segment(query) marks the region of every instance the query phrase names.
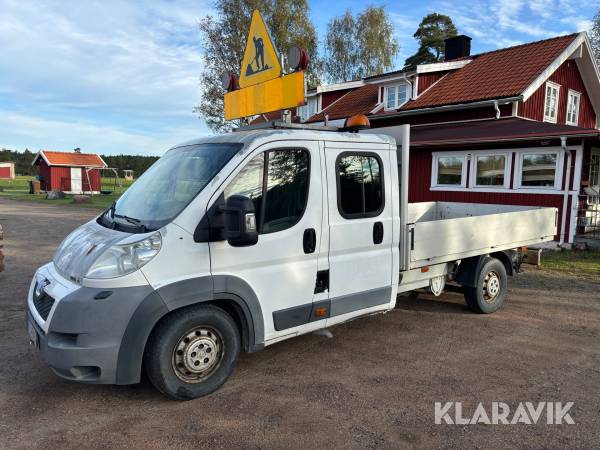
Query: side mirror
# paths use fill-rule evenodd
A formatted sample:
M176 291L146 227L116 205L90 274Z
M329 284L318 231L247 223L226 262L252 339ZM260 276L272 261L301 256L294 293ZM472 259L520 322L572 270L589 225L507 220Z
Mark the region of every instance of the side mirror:
M247 197L239 195L233 195L227 199L225 207L221 207L221 212L224 212L225 224L225 237L230 245L236 247L255 245L258 241L258 233L257 229L254 203Z

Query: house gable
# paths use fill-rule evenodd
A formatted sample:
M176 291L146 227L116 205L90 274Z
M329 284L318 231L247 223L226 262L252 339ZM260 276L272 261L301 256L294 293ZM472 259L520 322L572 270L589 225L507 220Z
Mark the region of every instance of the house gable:
M584 82L581 75L578 64L572 59L566 59L549 77L549 78L532 93L526 101L519 101L518 108L518 116L538 121L544 121L544 108L546 92L546 83L550 82L559 86L558 109L557 123L562 124L566 124L567 106L568 94L570 90L581 94L579 107L578 124L577 126L587 128L596 128L596 113Z

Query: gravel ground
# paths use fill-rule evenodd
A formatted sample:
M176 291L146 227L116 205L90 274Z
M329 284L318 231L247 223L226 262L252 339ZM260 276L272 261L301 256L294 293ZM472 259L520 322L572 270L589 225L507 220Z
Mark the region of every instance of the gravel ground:
M600 280L584 279L531 269L511 280L509 297L502 311L491 315L470 314L459 293L444 293L439 299L422 293L399 298L397 309L386 314L357 320L331 329L335 338L309 335L282 342L254 355L243 355L232 377L219 391L209 397L182 403L165 399L146 382L132 386L94 386L71 383L56 377L29 345L23 318L26 292L35 268L50 259L54 249L69 231L95 215L98 211L0 200L0 223L4 226L7 270L0 275L0 442L1 448L206 448L417 448L550 448L593 448L599 444L600 416ZM460 401L469 416L480 401L491 411L491 401L503 401L515 409L519 402L572 401L573 425L435 425L434 402Z

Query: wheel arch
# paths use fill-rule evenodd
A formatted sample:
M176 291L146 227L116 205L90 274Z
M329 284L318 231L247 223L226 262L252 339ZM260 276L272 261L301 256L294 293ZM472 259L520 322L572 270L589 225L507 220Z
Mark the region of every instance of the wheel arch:
M500 251L489 254L481 255L464 259L460 264L454 278L457 283L463 286L470 287L476 287L479 273L484 264L485 264L492 259L497 259L502 263L506 270L507 275L512 276L513 274L513 270L512 261L509 255L505 251Z
M477 283L478 275L482 266L491 258L489 255L481 255L464 259L459 265L454 278L457 283L465 287L476 287Z
M242 348L249 353L264 349L264 326L262 310L254 292L247 283L237 277L227 276L210 277L210 276L181 281L160 288L148 296L140 305L132 316L123 337L118 355L116 384L131 384L140 382L143 356L149 337L158 324L170 314L183 308L206 304L217 306L232 316L239 328L242 341Z
M510 255L505 251L498 251L500 252L495 252L490 254L490 256L497 259L502 262L506 270L507 275L511 276L515 274L514 273L513 262Z

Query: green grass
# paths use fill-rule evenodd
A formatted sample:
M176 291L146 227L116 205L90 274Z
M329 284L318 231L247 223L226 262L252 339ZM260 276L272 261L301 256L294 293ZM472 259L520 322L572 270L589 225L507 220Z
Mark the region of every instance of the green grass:
M101 209L107 208L131 185L132 181L125 180L121 180L122 187L117 186L114 192L108 195L100 194L91 196L91 202L79 204L73 202L73 195L67 195L65 199L47 200L45 194L34 195L29 193L29 188L28 181L34 177L28 176L17 176L15 180L0 180L0 187L4 188L0 194L0 198L9 198L17 200L36 202L55 205L69 205L81 207L89 207ZM103 189L112 189L113 185L113 179L103 178L102 183Z
M564 250L560 251L549 251L542 254L542 268L577 275L589 277L600 278L600 251L596 250L582 251L573 251Z

